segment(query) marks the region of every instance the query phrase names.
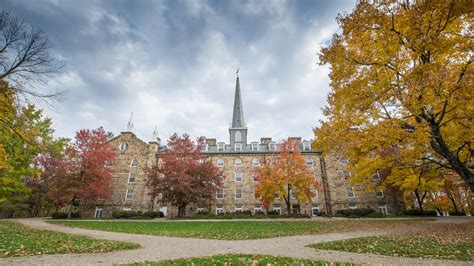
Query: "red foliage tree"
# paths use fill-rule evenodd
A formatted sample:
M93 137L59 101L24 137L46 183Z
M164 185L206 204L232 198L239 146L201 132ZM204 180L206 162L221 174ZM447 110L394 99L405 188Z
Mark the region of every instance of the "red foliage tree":
M208 202L214 198L216 191L221 185L220 177L221 173L217 168L202 152L204 145L204 138L200 137L194 142L190 139L189 135L185 134L181 137L175 133L169 139L166 151L158 157L156 164L148 168L146 175L147 180L146 184L149 189L149 194L153 199L161 195L161 201L178 207L178 216L184 216L187 205L193 203Z
M69 204L68 216L70 217L73 205L79 200L85 201L95 200L99 197L103 198L108 196L108 188L112 178L112 174L111 169L107 168L107 163L113 160L115 155L108 142L107 134L102 127L95 130L84 129L77 132L74 143L66 149L64 162L56 162L62 167L53 168L56 177L53 183L53 188L49 195L59 203L65 203Z

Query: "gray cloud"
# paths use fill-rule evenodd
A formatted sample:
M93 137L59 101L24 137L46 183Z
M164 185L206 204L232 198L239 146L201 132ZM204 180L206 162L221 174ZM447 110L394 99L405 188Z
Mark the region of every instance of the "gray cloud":
M350 11L355 4L351 1L215 1L49 1L5 0L2 6L27 22L44 30L56 45L55 50L68 63L65 72L48 84L48 88L68 90L66 98L52 109L44 108L47 115L52 117L58 135L72 137L77 129L101 127L117 133L124 129L130 113L134 111L134 119L137 135L148 141L156 124L161 138L165 139L174 132L214 137L227 142L232 110L236 68L240 68L244 110L250 139L256 140L263 136L270 136L279 139L289 136L301 136L306 139L312 138L312 127L317 125L329 90L328 67L317 65L317 53L320 46L328 43L332 34L338 30L335 18L338 13Z

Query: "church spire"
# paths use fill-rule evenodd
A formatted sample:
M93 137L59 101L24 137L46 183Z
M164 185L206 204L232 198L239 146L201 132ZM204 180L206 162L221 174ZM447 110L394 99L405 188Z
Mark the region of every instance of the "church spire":
M239 76L239 68L236 73L237 76L236 81L234 104L232 122L232 128L241 128L245 127L245 123L243 113L242 103L240 87Z
M125 132L133 132L134 128L133 121L133 111L130 116L130 118L127 124Z

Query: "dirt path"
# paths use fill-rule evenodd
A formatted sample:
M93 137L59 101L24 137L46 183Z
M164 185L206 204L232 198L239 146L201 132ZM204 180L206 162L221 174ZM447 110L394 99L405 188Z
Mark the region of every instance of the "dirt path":
M334 251L316 250L304 246L314 243L345 239L366 236L380 235L391 233L387 231L367 231L296 236L283 237L253 240L213 240L154 236L90 230L50 224L41 219L20 219L19 221L25 225L33 228L75 234L81 234L96 238L129 242L141 244L142 248L134 250L118 251L106 253L95 253L52 255L45 255L29 257L11 258L0 259L0 265L36 265L40 264L55 265L93 265L102 264L106 265L180 258L209 256L213 255L230 253L235 254L256 254L317 259L334 262L346 262L365 263L379 265L408 265L472 265L474 262L467 262L440 260L424 260L413 258L406 258L367 254ZM443 219L435 222L449 222L449 220Z

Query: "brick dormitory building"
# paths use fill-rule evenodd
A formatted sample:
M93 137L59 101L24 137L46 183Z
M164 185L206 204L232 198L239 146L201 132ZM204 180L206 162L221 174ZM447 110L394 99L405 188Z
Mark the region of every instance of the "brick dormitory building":
M260 159L277 155L277 143L269 137L263 137L258 141L248 141L248 129L244 121L239 77L237 76L236 82L232 121L229 131L230 138L228 143L207 138L205 152L216 166L222 169L224 173L223 187L217 191L215 199L209 206L196 206L190 205L187 210L188 214L200 211L206 211L214 213L244 211L263 211L262 203L255 195L257 181L254 177L255 168L260 166ZM110 144L116 151L116 157L110 166L113 170L113 176L110 191L110 196L106 199L100 199L95 203L79 207L82 214L87 217L110 217L114 210L148 211L152 209L156 211L163 211L165 215L172 216L177 215L177 207L162 205L158 199L153 205L145 187L145 167L151 165L166 148L157 136L155 128L152 140L147 142L140 139L133 133L133 126L130 120L126 130L110 140ZM313 188L313 197L310 202L302 203L294 202L292 211L314 215L321 213L332 215L338 210L347 209L365 208L369 207L387 214L399 213L404 207L402 198L398 190L390 189L383 191L367 192L364 185L354 185L346 181L350 174L347 170L348 161L333 154L328 154L323 157L321 151L312 149L311 140L302 140L296 137L292 140L299 142L301 153L305 158L315 180L320 184L319 188ZM270 205L269 209L282 213L286 212L286 205L284 201L278 199Z

